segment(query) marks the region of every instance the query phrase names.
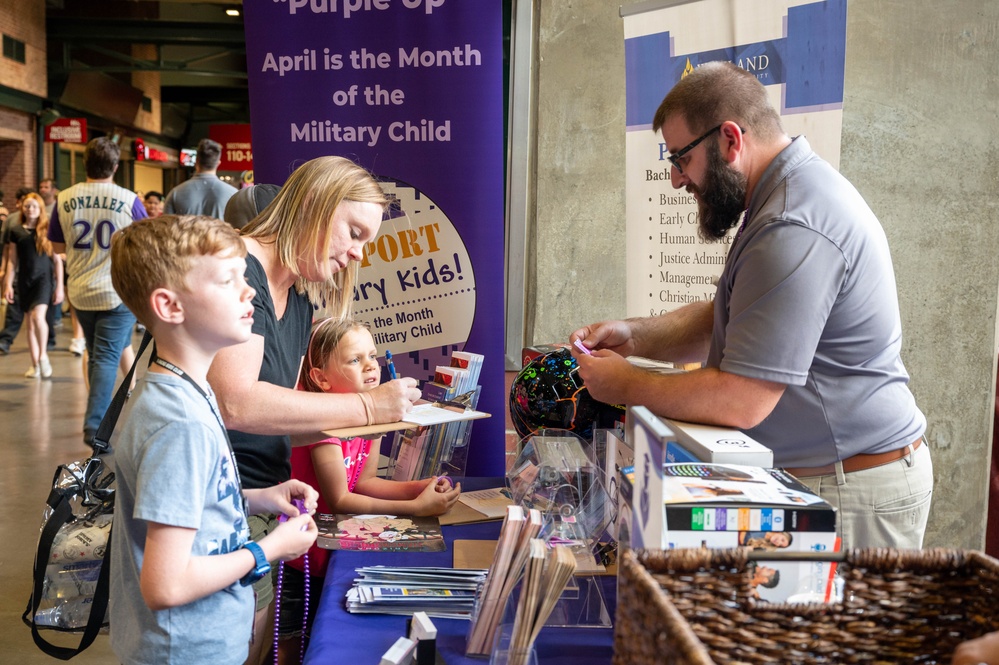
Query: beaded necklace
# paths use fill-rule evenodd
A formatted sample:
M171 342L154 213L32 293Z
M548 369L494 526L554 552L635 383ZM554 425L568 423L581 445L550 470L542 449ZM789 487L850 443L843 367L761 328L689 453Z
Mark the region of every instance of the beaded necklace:
M303 621L299 652L299 663L303 663L307 639L310 592L310 570L308 553L304 553L303 557L304 567L304 596ZM278 665L279 641L280 637L279 633L281 602L285 566L285 562L279 562L275 601L274 642L274 664ZM296 504L301 512L305 511L304 503L296 500ZM283 522L287 520L287 515L281 515L278 519Z

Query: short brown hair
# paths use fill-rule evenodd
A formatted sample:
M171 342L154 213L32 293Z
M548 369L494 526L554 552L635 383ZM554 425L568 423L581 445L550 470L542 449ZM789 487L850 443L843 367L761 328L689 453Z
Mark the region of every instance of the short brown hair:
M220 162L222 147L218 142L204 137L198 144L196 152L196 164L202 168L210 170L217 168Z
M343 202L375 203L386 209L388 200L377 181L366 169L345 158L334 156L326 156L313 159L298 167L280 189L272 202L242 229L243 235L265 243L274 242L279 263L298 276L300 263L313 264L325 259L325 251L335 230L332 223L336 208ZM357 262L353 262L323 283L308 282L300 278L296 283L296 291L306 294L313 305L326 308L333 315L345 317L350 314L353 303L353 290L359 266Z
M86 146L84 154L84 164L87 177L93 179L104 179L113 175L120 159L120 147L108 137L100 137L91 140Z
M653 118L653 131L658 132L668 119L675 115L682 117L693 134L699 135L726 121L736 122L746 132L751 132L765 141L773 140L784 133L779 114L770 103L765 87L749 72L728 61L715 61L701 65L679 81L663 99Z
M237 232L221 220L199 215L165 215L138 221L114 233L111 240L111 274L113 286L124 303L140 322L150 328L153 318L149 305L149 297L156 288L179 290L186 288L185 278L191 267L191 259L201 256L221 255L246 257L247 251Z

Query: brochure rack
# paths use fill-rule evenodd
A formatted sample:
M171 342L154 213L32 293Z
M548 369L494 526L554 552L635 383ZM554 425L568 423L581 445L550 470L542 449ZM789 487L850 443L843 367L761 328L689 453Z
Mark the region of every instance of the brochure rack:
M467 462L472 420L461 421L414 427L394 432L388 464L383 477L398 480L413 480L442 475L457 477L464 476ZM425 398L436 399L437 404L447 409L469 413L474 412L481 392L481 385L470 392L448 399L434 395L430 384L424 390Z

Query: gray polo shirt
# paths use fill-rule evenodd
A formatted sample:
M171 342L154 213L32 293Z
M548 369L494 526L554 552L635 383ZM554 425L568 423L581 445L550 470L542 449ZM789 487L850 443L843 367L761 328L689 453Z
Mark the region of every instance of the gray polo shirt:
M746 229L731 249L717 289L713 335L707 364L729 373L786 384L786 391L769 417L747 433L773 449L777 466L807 467L823 465L861 453L878 453L900 448L922 436L927 424L907 386L909 377L900 358L901 328L895 280L887 241L881 225L858 191L837 171L816 155L803 137L798 137L769 165L753 193Z
M196 173L188 180L172 189L165 199L164 210L165 214L182 214L205 215L219 219L224 219L224 213L227 202L237 191L234 187L222 181L213 173Z

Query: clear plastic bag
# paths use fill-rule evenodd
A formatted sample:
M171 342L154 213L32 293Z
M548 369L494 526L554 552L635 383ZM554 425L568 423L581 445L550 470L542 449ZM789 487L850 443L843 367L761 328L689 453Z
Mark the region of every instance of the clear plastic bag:
M24 618L29 625L66 631L85 630L90 618L102 568L108 565L107 552L114 506L114 474L108 463L98 456L58 467L53 482L53 487L43 512L35 563L35 585ZM104 600L101 604L106 608L107 589L103 589ZM106 611L101 623L107 625Z

